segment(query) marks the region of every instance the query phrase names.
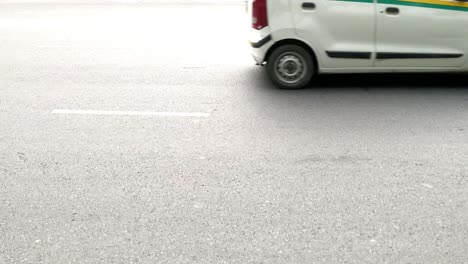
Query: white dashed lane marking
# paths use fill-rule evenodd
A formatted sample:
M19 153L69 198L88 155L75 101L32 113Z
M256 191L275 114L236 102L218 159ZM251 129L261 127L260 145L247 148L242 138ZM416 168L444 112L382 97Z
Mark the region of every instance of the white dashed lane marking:
M113 111L91 110L78 110L58 109L52 110L52 114L58 114L81 115L105 115L128 116L144 116L167 117L201 117L206 118L211 116L211 113L193 112L159 112L137 111Z

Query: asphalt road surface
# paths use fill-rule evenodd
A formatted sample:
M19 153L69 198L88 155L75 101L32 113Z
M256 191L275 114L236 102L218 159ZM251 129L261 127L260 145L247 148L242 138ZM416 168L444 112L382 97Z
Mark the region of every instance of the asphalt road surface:
M253 64L246 39L244 6L238 3L204 4L174 4L127 2L64 4L28 3L0 3L0 263L365 263L468 263L468 75L347 75L319 77L309 89L297 91L280 91L271 84L262 68Z

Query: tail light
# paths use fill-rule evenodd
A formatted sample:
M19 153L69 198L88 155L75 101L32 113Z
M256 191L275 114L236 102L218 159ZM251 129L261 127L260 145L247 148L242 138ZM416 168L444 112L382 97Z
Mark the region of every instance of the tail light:
M259 30L264 28L268 26L267 4L267 0L253 0L252 13L252 27L255 29Z

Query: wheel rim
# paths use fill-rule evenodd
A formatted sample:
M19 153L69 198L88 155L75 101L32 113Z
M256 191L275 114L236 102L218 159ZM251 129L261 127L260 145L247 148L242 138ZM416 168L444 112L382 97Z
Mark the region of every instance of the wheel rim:
M307 65L305 60L303 56L295 52L287 52L279 56L275 63L275 71L276 75L282 82L290 84L294 84L300 82L305 76L307 72Z

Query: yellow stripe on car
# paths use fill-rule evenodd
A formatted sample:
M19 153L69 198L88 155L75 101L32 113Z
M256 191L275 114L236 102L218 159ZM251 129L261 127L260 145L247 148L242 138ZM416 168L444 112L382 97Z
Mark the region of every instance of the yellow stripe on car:
M430 4L434 4L447 6L466 7L468 8L468 3L458 1L454 1L436 0L401 0L399 1L406 2L419 3Z

